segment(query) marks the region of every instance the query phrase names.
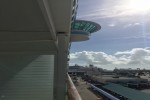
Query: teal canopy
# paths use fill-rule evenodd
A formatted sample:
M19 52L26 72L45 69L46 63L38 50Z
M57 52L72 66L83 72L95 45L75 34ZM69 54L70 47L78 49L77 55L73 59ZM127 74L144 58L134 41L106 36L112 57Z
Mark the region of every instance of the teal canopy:
M102 87L111 91L121 95L129 99L134 100L150 100L150 94L146 93L136 90L122 86L118 84L110 83L109 83L106 85Z
M75 20L73 24L72 25L72 31L77 30L84 31L88 33L92 33L97 31L101 29L101 26L98 24L90 21L80 20Z

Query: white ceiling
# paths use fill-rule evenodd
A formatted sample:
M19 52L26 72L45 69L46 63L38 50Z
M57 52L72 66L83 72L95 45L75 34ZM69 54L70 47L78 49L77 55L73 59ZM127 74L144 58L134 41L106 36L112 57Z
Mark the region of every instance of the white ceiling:
M39 51L37 52L46 51L56 51L57 47L57 41L55 37L57 36L56 32L63 32L67 34L71 33L70 32L70 28L72 9L72 0L0 0L0 52L26 52L30 52Z

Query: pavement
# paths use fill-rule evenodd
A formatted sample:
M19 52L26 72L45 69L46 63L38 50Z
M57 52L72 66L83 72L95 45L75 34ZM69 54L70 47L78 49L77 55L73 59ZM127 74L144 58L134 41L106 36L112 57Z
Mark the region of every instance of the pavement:
M149 93L150 95L150 89L145 89L143 90L142 91L142 92L147 93Z
M98 98L93 92L88 89L89 85L87 84L85 84L87 83L79 78L78 81L78 85L76 85L76 87L82 99L83 100L98 100ZM100 100L100 99L99 98L99 100Z

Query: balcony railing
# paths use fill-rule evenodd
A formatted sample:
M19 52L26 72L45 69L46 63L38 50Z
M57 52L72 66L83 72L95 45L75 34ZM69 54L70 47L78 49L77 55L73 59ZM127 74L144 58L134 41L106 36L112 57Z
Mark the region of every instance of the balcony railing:
M82 100L77 90L72 81L72 80L68 74L67 73L68 81L68 100Z

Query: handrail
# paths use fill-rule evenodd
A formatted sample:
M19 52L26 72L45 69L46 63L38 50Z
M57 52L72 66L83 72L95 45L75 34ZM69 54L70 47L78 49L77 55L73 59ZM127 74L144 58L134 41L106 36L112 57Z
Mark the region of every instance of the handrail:
M78 92L71 79L69 75L67 73L68 81L68 100L82 100Z
M102 94L107 97L111 100L119 100L119 99L112 95L97 87L90 83L89 83L92 88L93 88Z

